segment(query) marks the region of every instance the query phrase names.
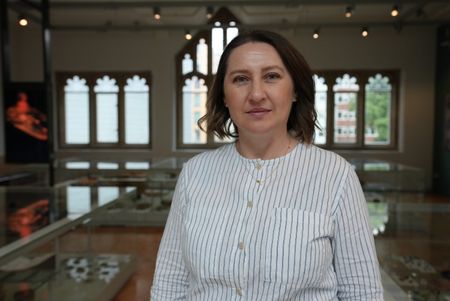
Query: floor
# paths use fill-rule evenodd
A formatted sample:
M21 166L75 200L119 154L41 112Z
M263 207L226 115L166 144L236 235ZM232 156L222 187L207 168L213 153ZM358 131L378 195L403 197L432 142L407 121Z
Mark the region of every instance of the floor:
M149 292L151 285L159 243L163 232L163 228L152 228L148 227L130 228L126 227L119 230L115 229L114 237L115 245L130 245L130 241L134 241L131 245L134 246L138 260L136 272L115 297L114 301L143 300L149 300ZM425 257L435 265L434 259L438 258L441 263L444 258L448 265L440 268L450 269L448 242L443 246L431 244L430 242L426 242L418 241L419 247L412 240L404 239L401 243L400 248L410 255L409 250L414 249L414 253ZM377 243L378 252L389 251L393 251L393 248L398 248L398 239L393 239L389 237L381 237ZM450 198L434 195L427 195L425 198L425 203L438 204L450 204ZM450 280L441 284L441 288L450 290ZM439 228L446 228L445 219L443 223ZM395 241L395 247L392 246L392 241ZM381 251L379 248L386 249ZM400 230L396 229L397 233Z
M138 301L143 300L149 300L151 294L149 294L155 267L155 261L159 245L163 232L163 228L139 228L137 233L132 231L126 234L128 228L125 227L121 235L126 235L135 236L136 244L136 250L138 259L136 272L115 297L114 301L127 301L134 300Z

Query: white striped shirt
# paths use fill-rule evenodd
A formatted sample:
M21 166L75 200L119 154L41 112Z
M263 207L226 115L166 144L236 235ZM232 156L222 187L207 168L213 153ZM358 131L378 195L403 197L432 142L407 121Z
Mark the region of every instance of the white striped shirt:
M188 161L180 174L170 212L158 254L157 263L151 294L151 300L355 300L383 300L378 264L364 196L356 174L350 164L336 154L311 145L298 144L288 155L271 160L247 159L240 155L232 143L216 150L203 153Z

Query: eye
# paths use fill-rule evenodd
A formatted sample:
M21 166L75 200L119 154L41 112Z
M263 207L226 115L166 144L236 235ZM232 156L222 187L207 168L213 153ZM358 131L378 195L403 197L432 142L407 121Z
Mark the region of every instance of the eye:
M265 75L265 79L269 80L270 81L275 80L281 78L281 75L279 73L273 72L271 72Z
M234 83L238 83L236 84L242 83L246 83L244 82L248 81L248 78L242 75L238 75L234 77L232 81Z

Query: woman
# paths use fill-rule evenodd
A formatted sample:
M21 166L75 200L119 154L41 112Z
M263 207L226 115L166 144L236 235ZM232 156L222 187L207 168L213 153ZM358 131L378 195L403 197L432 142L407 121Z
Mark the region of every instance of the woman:
M207 132L222 137L236 136L236 142L196 156L187 163L180 174L170 213L159 251L152 291L152 300L383 300L377 261L363 193L352 167L341 157L312 145L316 119L314 107L314 85L311 71L303 57L287 40L275 33L264 31L254 31L237 37L227 46L222 56L207 105L207 113L201 120L206 126Z

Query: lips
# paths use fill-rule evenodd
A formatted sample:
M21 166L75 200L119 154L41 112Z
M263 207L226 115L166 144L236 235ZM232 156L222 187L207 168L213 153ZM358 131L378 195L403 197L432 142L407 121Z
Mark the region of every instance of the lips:
M262 117L271 111L270 109L262 108L252 108L251 110L247 111L247 114L249 114L254 117Z

